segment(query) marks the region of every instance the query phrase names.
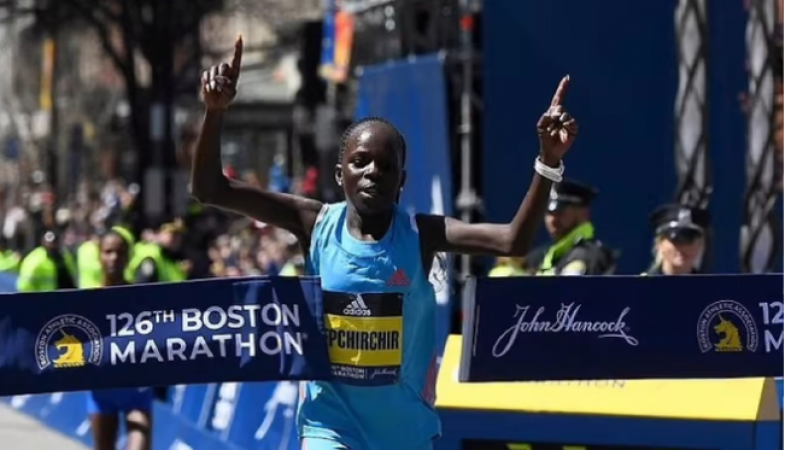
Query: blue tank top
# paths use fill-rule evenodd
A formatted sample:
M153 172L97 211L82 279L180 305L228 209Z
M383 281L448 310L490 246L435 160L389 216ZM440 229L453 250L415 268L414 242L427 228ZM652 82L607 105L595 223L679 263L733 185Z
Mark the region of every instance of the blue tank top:
M301 437L337 440L353 448L389 450L427 447L440 433L440 423L433 406L438 368L438 349L436 343L436 300L434 291L422 266L419 236L414 216L396 208L391 227L379 242L362 242L351 236L346 227L346 203L324 206L313 230L309 255L309 271L321 277L328 342L334 378L332 382L305 382L301 385L298 426Z

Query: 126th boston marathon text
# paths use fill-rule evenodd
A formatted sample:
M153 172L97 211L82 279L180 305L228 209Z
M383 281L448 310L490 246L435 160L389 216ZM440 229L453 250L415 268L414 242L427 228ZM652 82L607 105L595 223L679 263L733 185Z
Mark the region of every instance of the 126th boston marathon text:
M128 313L107 315L111 339L107 339L111 364L137 363L193 360L199 358L237 358L254 357L258 355L302 354L305 335L300 330L300 312L297 305L291 306L275 304L261 305L234 305L227 307L214 306L204 309L184 309L180 311L145 311L135 315Z

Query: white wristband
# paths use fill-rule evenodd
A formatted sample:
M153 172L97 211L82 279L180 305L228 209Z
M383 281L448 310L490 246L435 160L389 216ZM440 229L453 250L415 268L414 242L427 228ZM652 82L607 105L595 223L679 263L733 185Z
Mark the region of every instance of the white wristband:
M559 166L556 168L551 167L541 162L539 158L536 158L535 161L534 168L537 173L543 177L553 182L558 183L562 181L564 170L564 165L562 161L560 161Z

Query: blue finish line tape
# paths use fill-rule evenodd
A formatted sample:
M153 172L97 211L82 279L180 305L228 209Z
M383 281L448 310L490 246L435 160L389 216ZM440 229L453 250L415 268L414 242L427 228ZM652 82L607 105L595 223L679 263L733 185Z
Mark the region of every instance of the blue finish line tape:
M321 292L318 278L272 278L229 279L44 293L4 294L0 300L0 394L7 395L161 385L241 381L273 381L330 378L330 368L322 317Z

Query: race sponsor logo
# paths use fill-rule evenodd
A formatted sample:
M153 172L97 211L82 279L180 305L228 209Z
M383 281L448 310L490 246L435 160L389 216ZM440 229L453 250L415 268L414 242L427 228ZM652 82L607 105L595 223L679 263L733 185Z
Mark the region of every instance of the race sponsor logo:
M708 305L699 316L697 327L697 338L701 352L735 353L747 351L756 352L759 345L758 328L752 315L748 309L740 303L732 300L721 300Z
M516 310L512 318L515 322L497 338L492 350L493 357L500 358L505 356L512 348L520 337L527 334L581 334L592 335L599 339L613 339L620 340L631 346L635 346L639 344L638 340L630 334L631 331L625 320L632 308L628 307L623 309L614 317L609 320L588 320L581 316L581 304L575 302L562 305L553 316L548 316L545 306L538 307L535 311L530 305L516 305Z
M102 337L98 328L94 323L82 316L71 314L65 314L56 317L48 322L39 332L36 342L35 350L38 367L42 371L49 368L60 369L83 367L89 364L97 365L101 363L104 348Z

